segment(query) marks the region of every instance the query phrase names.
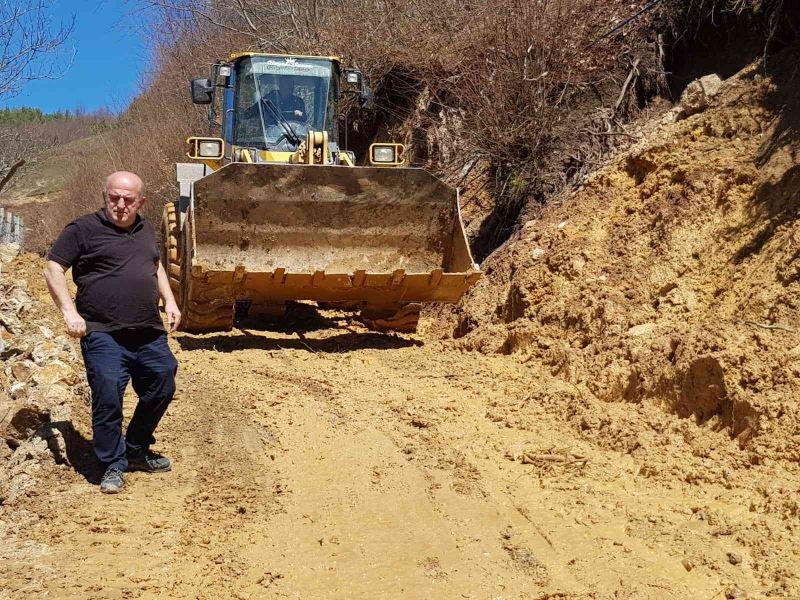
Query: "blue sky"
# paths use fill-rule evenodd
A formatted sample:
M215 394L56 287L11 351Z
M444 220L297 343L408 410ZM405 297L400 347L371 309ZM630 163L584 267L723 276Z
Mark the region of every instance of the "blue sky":
M60 19L68 20L75 14L75 28L66 48L69 53L74 46L75 55L71 66L62 78L51 80L35 81L26 85L21 94L13 98L0 100L0 107L29 106L39 108L46 112L81 107L90 111L105 107L117 112L125 108L139 91L141 76L147 62L148 53L143 44L134 5L130 0L52 0L52 16L56 24Z

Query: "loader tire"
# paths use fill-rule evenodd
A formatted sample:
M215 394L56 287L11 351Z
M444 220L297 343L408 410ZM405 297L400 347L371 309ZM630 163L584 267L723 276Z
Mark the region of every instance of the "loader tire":
M181 236L177 202L170 202L164 206L162 217L162 231L161 260L168 277L170 286L178 304L181 305L181 254L179 244L179 240Z
M189 300L183 304L180 330L192 333L201 333L217 331L228 331L232 329L234 320L234 310L231 304L219 304L212 302L200 302Z
M186 219L180 233L181 240L180 249L180 264L189 266L180 271L181 279L180 287L183 291L180 302L181 318L180 330L192 333L199 333L215 331L229 331L234 325L234 305L229 302L214 300L198 300L196 290L192 287L200 284L191 282L191 266L192 262L191 249L191 219Z
M377 331L394 331L410 333L416 332L421 310L421 304L417 303L411 303L389 308L371 308L368 306L361 310L361 320L366 324L368 328Z

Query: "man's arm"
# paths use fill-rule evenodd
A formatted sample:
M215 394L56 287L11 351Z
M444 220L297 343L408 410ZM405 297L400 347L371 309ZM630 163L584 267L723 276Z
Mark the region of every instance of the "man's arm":
M54 302L62 313L66 326L67 331L70 336L78 338L86 335L86 324L84 320L77 311L73 301L69 293L65 274L67 268L52 260L48 260L44 270L44 274L50 294Z
M176 303L170 286L168 277L162 263L159 262L157 274L159 294L164 304L164 310L167 315L170 332L174 332L177 328L181 319L181 314Z

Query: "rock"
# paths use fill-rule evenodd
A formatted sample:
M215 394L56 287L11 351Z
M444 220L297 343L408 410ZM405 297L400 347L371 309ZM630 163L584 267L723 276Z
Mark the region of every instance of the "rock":
M10 361L13 359L20 359L29 355L29 345L27 341L17 336L4 341L0 346L0 362Z
M50 421L50 414L48 410L37 403L24 399L14 402L0 423L0 437L6 440L14 447L29 439L37 430Z
M694 568L694 564L693 563L690 559L686 558L684 558L681 562L681 563L686 570L686 571L690 571Z
M55 337L53 331L48 327L41 325L38 326L42 336L46 339L52 339Z
M727 555L728 561L733 565L737 565L741 563L742 562L742 558L740 554L733 552L728 552Z
M582 257L576 257L571 260L569 273L575 276L580 274L586 266L586 260Z
M33 372L37 369L37 365L32 360L24 359L13 364L11 368L11 372L13 376L17 381L25 383L29 381Z
M27 385L22 382L16 382L10 386L9 390L9 394L11 398L17 400L23 398L27 396Z
M710 74L691 82L685 89L675 110L675 120L681 120L705 110L709 105L709 100L719 93L722 83L721 79L716 74Z
M4 462L10 458L13 453L13 451L9 445L4 440L0 440L0 464Z
M31 357L36 364L40 366L49 361L56 358L62 349L54 341L46 340L35 345L31 353Z
M66 404L73 396L72 388L68 387L65 383L59 382L44 388L37 396L42 399L42 404L49 407Z
M632 327L626 331L626 335L630 337L638 337L652 334L657 328L657 324L653 322L649 322L643 324L637 325Z
M706 75L700 78L699 81L707 97L712 98L718 95L722 86L722 80L717 74L713 74Z
M742 589L735 585L728 587L725 591L725 598L728 600L740 600L747 599L748 597L747 593Z
M9 395L4 391L0 388L0 422L2 422L13 404L13 401Z
M537 247L532 251L531 255L534 260L537 260L542 257L545 253L545 251L541 248Z
M0 244L0 265L8 264L19 254L20 248L20 244Z
M681 120L698 113L706 109L709 104L702 86L696 79L688 85L681 96L676 113L676 120Z
M25 281L17 280L0 284L0 503L9 506L18 499L37 492L36 487L42 483L43 464L69 464L68 446L76 434L71 422L71 406L85 404L86 386L72 340L55 332L60 327L43 315L40 302L27 290ZM6 246L0 246L1 255Z
M42 464L54 460L47 441L38 436L34 436L33 438L19 445L7 463L5 472L0 471L0 495L3 499L3 505L13 504L16 500L35 487L37 483L36 475Z
M49 386L59 382L64 382L68 384L74 384L78 382L78 377L75 371L65 363L59 360L54 360L40 368L37 372L33 374L32 381L41 387Z
M0 317L4 333L1 335L7 343L11 338L13 334L21 333L22 329L22 321L16 316L15 312L4 312Z
M26 285L25 281L19 281L15 286L8 294L7 299L11 301L12 306L16 305L17 308L30 305L32 301L30 296L25 289Z
M69 460L66 439L68 436L75 435L75 431L71 422L67 421L58 421L46 425L41 432L41 436L47 443L49 449L56 463L72 466Z

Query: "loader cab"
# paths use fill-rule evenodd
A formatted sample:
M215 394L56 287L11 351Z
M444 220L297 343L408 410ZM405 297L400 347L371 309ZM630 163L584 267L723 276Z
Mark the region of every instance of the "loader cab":
M221 137L190 137L188 157L202 162L214 171L230 162L275 163L299 163L355 166L355 155L339 144L338 101L346 95L355 94L361 107L368 109L372 106L372 93L361 71L351 68L343 69L337 57L295 56L249 52L230 55L229 59L212 65L210 78L193 79L191 83L192 100L196 104L209 105L208 116L213 135L216 128L221 127ZM404 165L404 146L393 143L375 143L370 149L368 158L371 165L381 167L395 167Z
M337 103L343 93L359 93L362 101L369 99L370 93L359 71L354 69L342 69L338 57L292 56L255 53L232 54L229 59L212 65L211 78L192 79L192 99L195 104L209 105L208 116L212 130L221 127L221 137L189 137L189 157L203 162L213 170L231 162L298 162L304 153L304 148L311 146L313 151L305 154L318 156L316 164L353 164L352 154L339 149ZM315 154L316 140L322 137L324 159Z
M339 68L338 61L325 58L304 58L256 55L249 55L235 61L226 93L225 128L227 143L235 147L254 148L272 153L294 152L309 131L327 131L329 141L336 142L338 134L336 115L336 102L338 98Z

